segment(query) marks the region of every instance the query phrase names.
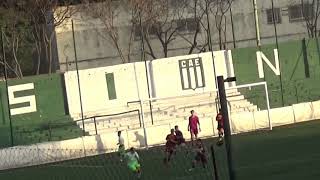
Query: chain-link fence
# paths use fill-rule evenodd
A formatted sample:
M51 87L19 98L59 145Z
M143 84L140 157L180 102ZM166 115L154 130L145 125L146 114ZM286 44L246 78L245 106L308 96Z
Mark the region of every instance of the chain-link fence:
M127 167L127 159L121 159L118 153L112 153L104 154L101 149L99 151L92 149L81 150L67 149L27 149L13 148L6 151L0 151L0 156L2 156L0 175L1 179L10 179L14 180L23 179L31 180L32 179L54 180L79 179L86 180L93 179L105 179L126 180L137 179L136 174ZM205 141L205 154L206 160L204 168L200 161L194 165L194 169L192 165L197 155L196 147L189 145L178 147L168 164L163 163L166 156L165 147L156 147L146 150L138 150L142 174L140 179L150 180L167 179L171 180L184 179L188 180L195 179L203 179L210 180L214 179L214 170L212 152L210 147L213 141ZM222 163L217 166L218 174L221 180L227 177L226 167L221 158L216 159ZM22 159L15 159L17 154L26 154ZM216 150L216 153L221 153L223 150ZM14 168L9 170L4 170L8 168ZM113 150L104 150L108 152ZM10 159L5 157L10 156ZM220 148L216 146L214 148Z

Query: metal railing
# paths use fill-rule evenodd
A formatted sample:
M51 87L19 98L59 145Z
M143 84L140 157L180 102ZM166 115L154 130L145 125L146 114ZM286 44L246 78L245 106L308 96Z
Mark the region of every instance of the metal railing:
M142 127L141 114L140 110L139 109L136 109L132 110L123 112L110 114L103 115L99 115L83 118L85 119L81 120L83 119L75 120L76 123L84 121L85 122L86 125L88 123L86 122L85 121L91 120L89 121L91 121L92 119L95 126L95 134L98 135L97 120L97 118L99 118L115 116L137 112L139 120L139 126ZM107 121L105 120L98 120L101 121ZM91 123L93 122L88 122L90 123Z

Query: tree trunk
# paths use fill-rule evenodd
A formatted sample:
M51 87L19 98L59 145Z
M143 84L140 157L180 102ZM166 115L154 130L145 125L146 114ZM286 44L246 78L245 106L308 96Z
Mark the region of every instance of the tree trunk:
M12 49L13 57L15 61L15 69L16 73L18 76L18 78L22 78L23 76L20 65L17 58L16 54L18 50L18 36L17 39L14 35L12 46Z
M222 33L221 35L222 31L221 33L221 27L218 28L219 36L219 49L222 50Z
M164 52L164 56L165 58L168 57L168 44L166 42L163 48Z
M37 60L36 75L39 75L40 73L41 58L41 44L38 40L38 42L36 42L36 47L38 55Z
M49 54L48 53L49 59L49 63L48 67L49 69L48 70L48 74L51 74L52 72L52 46L51 42L52 44L51 38L48 43L48 46L49 50L48 48Z

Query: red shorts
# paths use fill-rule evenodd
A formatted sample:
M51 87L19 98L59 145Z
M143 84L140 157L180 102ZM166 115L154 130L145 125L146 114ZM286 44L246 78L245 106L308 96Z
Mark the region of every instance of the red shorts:
M205 155L203 154L197 153L195 157L195 160L198 162L207 163L207 159Z
M191 134L197 135L198 133L198 129L197 128L193 128L190 130Z
M223 125L219 123L218 124L217 130L221 131L219 130L224 129Z
M165 152L172 153L174 152L175 148L175 146L166 146L165 148Z
M185 143L185 139L183 138L177 138L177 145L181 145L181 144Z
M168 143L168 141L165 146L165 151L171 153L175 150L175 147L176 145L172 143Z

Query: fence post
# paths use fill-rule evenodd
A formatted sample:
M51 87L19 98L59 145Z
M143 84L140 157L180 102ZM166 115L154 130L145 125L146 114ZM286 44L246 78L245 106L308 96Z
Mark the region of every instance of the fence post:
M93 117L95 128L95 132L97 136L98 134L96 121L96 117Z
M226 97L226 93L224 83L225 82L223 76L218 76L217 78L218 82L218 86L220 102L224 124L225 138L224 136L226 146L227 154L228 165L228 169L230 177L230 180L235 180L235 173L233 165L232 150L231 134L230 127L229 115L228 110L228 106Z
M219 180L217 169L215 155L214 149L214 145L211 145L211 151L213 164L214 170L214 174L215 180Z
M147 136L145 125L144 118L143 104L143 100L140 99L140 103L141 113L142 126L143 126L144 135L146 148L148 149Z
M11 115L10 102L9 97L8 86L8 82L6 62L6 56L4 44L4 33L2 27L1 28L1 41L3 61L3 70L5 81L5 87L7 99L8 112L8 116L10 125L10 139L11 147L15 146L14 145L13 134L13 127Z
M82 98L81 89L79 73L78 62L77 52L76 48L76 44L74 28L74 22L72 19L71 23L72 21L72 31L73 41L74 51L75 61L77 77L79 98L80 106L81 116L82 122L83 136L85 136L85 129L84 118L83 107Z
M140 129L142 127L141 118L141 114L139 109L137 110L138 112L139 121Z
M49 141L52 141L52 135L51 122L48 123L49 129Z
M295 87L295 90L296 102L299 103L298 91L296 83L294 87Z

